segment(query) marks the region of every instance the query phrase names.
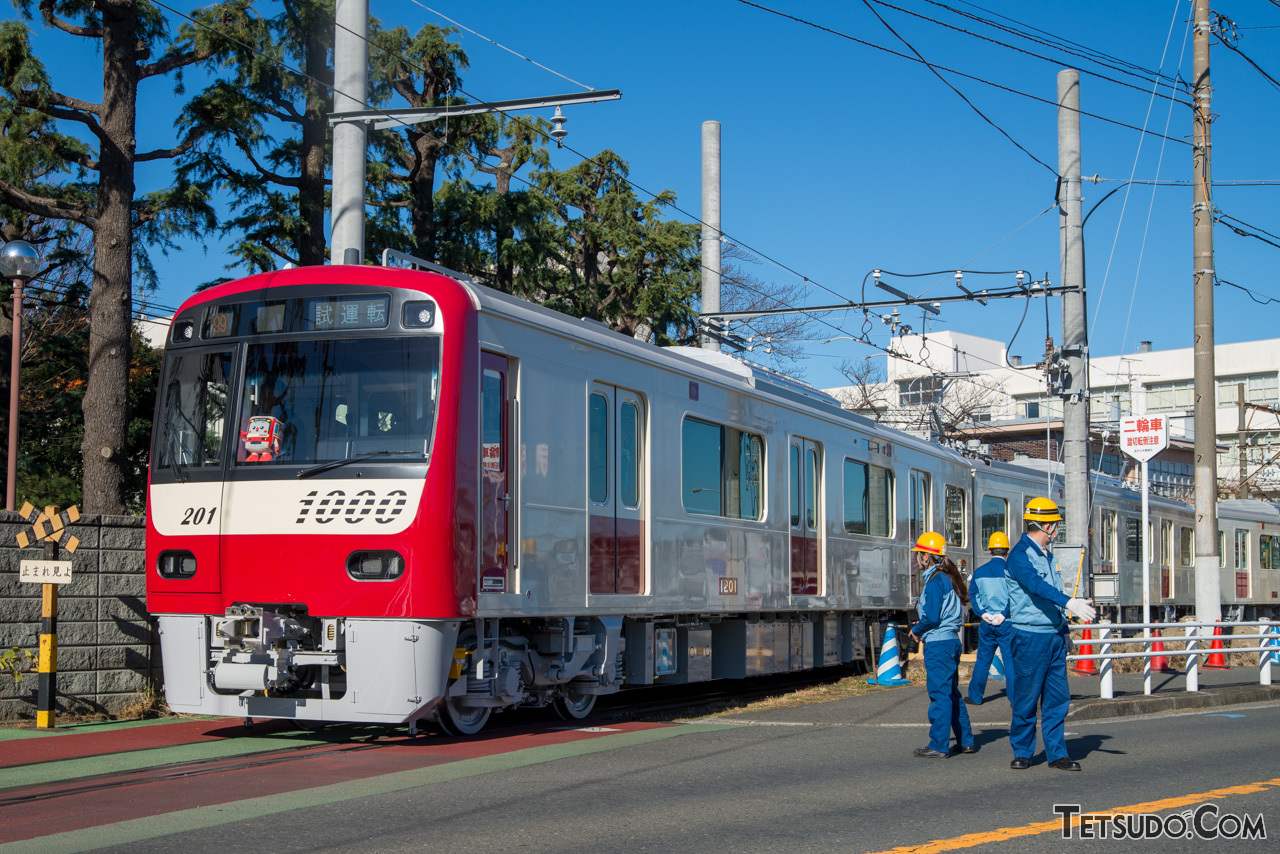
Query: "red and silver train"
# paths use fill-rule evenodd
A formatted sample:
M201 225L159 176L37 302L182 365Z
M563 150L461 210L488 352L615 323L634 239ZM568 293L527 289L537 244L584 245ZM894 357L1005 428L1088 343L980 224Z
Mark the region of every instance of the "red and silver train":
M475 733L496 709L552 705L570 719L587 715L598 697L628 685L695 682L864 661L882 623L903 618L919 589L907 549L922 530L941 530L953 555L973 567L986 559L985 542L995 529L1017 536L1025 499L1046 492L1046 474L1033 468L974 460L847 413L826 395L716 352L653 346L438 272L368 266L330 266L269 272L207 289L182 304L170 328L154 431L147 515L147 607L159 620L167 702L177 712L315 721L432 722L450 732ZM1225 553L1243 564L1224 567L1223 601L1275 615L1280 578L1280 512L1252 501L1240 509L1224 503ZM1114 600L1122 607L1139 603L1135 494L1106 481L1094 505L1095 577L1115 575ZM1158 604L1185 608L1193 602L1186 505L1154 500Z

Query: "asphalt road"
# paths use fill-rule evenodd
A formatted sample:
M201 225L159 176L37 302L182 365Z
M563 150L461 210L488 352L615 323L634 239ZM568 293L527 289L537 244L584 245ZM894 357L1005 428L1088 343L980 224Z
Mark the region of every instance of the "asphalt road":
M1118 810L1166 818L1203 808L1263 821L1270 840L1280 836L1280 703L1258 704L1184 714L1069 723L1068 747L1084 766L1083 773L1066 773L1045 767L1042 751L1029 771L1012 772L1006 734L1008 705L998 699L972 711L980 753L943 760L915 760L910 750L926 743L923 688L915 686L835 702L734 717L725 727L692 727L683 735L528 764L498 758L453 779L184 832L177 820L172 833L100 850L127 852L360 852L630 852L849 852L974 850L986 854L1087 850L1185 852L1266 850L1276 843L1222 839L1090 840L1062 838L1056 804L1081 804L1084 811ZM1204 814L1201 825L1211 828L1215 816ZM1165 829L1184 833L1177 821Z

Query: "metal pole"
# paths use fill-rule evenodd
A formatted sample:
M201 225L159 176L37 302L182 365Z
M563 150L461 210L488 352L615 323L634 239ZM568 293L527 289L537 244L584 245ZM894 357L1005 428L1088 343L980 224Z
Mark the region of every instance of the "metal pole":
M1149 501L1149 461L1143 460L1141 464L1141 480L1142 516L1141 529L1143 570L1142 585L1143 607L1143 624L1150 624L1150 596L1152 560ZM1151 658L1147 656L1144 660L1144 694L1150 695L1152 691ZM1144 627L1143 632L1144 642L1143 651L1147 653L1150 649L1151 628Z
M365 121L345 121L335 125L333 133L331 264L361 263L364 255L367 129ZM337 0L335 12L334 63L335 84L334 111L340 113L366 109L368 56L368 0Z
M1246 420L1245 391L1245 383L1237 383L1238 435L1239 498L1246 500L1249 496L1247 481L1247 448L1248 434Z
M720 152L721 126L718 121L705 121L702 125L702 225L701 232L702 254L702 296L701 313L706 314L720 311L721 263L721 175ZM705 336L702 343L703 348L720 351L720 342Z
M11 368L8 433L8 450L6 496L6 509L12 511L16 509L16 486L18 450L21 326L23 295L23 278L13 278L13 302Z
M1062 355L1067 362L1070 381L1063 390L1063 450L1067 539L1082 548L1083 581L1082 598L1091 597L1090 514L1088 464L1088 424L1087 331L1085 301L1084 245L1082 219L1080 107L1079 71L1068 69L1057 74L1059 172L1061 179L1059 202L1061 275L1065 290L1062 297Z
M1216 509L1217 487L1216 442L1216 407L1213 290L1215 278L1211 186L1210 102L1211 98L1209 52L1211 29L1209 18L1209 0L1194 0L1194 69L1193 210L1194 232L1193 270L1194 286L1194 337L1193 356L1195 405L1194 409L1195 457L1195 560L1196 618L1202 622L1213 622L1221 618Z

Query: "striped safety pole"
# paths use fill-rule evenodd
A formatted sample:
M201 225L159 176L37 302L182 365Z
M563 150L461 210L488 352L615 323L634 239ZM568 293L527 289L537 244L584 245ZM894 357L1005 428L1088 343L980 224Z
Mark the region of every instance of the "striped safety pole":
M42 585L42 607L39 643L36 728L55 728L57 653L57 634L58 584L46 583ZM45 558L55 561L58 557L58 544L54 542L45 542Z

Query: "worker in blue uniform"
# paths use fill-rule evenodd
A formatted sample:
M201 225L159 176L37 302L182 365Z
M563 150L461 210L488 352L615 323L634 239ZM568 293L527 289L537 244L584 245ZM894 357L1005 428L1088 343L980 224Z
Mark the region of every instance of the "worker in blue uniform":
M1002 530L989 535L988 550L992 556L991 560L976 569L971 579L969 590L971 595L973 613L980 619L978 644L973 672L967 690L966 702L975 705L982 705L992 660L998 647L1004 666L1006 697L1012 702L1014 678L1010 640L1008 579L1006 573L1006 559L1010 546L1009 538Z
M1013 668L1015 676L1010 737L1014 755L1010 768L1018 770L1029 768L1035 750L1037 705L1040 711L1041 734L1049 766L1064 771L1081 771L1081 765L1067 754L1064 730L1070 699L1065 658L1070 648L1069 627L1063 609L1088 623L1097 616L1089 600L1066 596L1055 559L1048 547L1058 533L1063 517L1054 501L1042 497L1029 500L1024 512L1025 532L1008 557L1007 563Z
M930 743L928 747L914 749L914 756L921 758L944 758L954 753L976 753L976 748L967 712L958 689L958 668L961 651L960 634L964 606L969 602L964 582L956 565L946 557L946 541L939 533L927 532L919 537L912 551L922 573L923 587L918 604L919 621L911 627L911 634L918 641L923 641L927 689L929 696ZM956 741L955 749L949 750L949 733L954 733Z

